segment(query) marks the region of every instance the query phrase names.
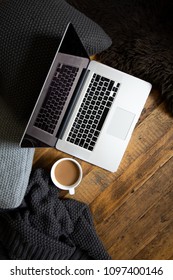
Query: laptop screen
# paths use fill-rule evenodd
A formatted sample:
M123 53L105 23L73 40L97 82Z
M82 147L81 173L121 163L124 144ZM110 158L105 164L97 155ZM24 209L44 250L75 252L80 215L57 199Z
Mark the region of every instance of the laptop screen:
M70 23L68 27L67 31L62 41L62 43L60 47L59 52L62 53L71 55L81 57L88 58L89 60L89 57L78 36L72 24Z
M20 144L23 147L37 147L54 146L56 143L56 139L64 122L64 118L65 118L71 105L75 98L78 87L90 60L88 55L79 38L72 24L70 22L67 26L56 54L51 66L35 107L32 114Z

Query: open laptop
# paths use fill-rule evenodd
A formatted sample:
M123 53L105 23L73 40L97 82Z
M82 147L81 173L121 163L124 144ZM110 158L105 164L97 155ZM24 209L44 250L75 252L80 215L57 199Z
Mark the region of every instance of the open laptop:
M35 106L20 143L21 147L46 147L50 146L110 171L115 172L118 168L131 136L151 89L151 84L127 74L90 59L79 38L72 24L68 23L59 47L53 61Z

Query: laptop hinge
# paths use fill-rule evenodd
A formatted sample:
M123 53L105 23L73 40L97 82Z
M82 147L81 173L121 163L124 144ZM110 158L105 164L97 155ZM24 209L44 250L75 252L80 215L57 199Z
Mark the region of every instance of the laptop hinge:
M65 131L76 104L81 92L84 85L85 81L87 78L89 74L90 70L86 69L83 69L80 77L75 89L72 97L69 103L68 107L64 116L62 122L58 131L56 135L57 139L62 139L64 135Z

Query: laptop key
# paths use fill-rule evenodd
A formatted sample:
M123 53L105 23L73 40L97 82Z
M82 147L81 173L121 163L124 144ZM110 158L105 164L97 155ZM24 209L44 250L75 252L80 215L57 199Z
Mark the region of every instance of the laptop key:
M85 143L83 147L86 149L88 149L89 145L88 143Z
M81 139L79 143L80 146L84 146L83 145L85 141L84 139Z
M114 84L114 81L111 81L109 85L108 89L110 92Z
M100 131L101 130L105 120L109 111L109 109L107 108L105 108L100 120L98 124L97 129L98 130Z
M100 80L101 76L99 75L95 75L94 73L95 76L94 77L96 82L98 82Z

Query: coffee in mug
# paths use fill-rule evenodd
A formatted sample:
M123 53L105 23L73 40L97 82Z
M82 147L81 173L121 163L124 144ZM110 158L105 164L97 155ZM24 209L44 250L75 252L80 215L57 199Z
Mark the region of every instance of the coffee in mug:
M61 189L66 190L68 190L70 194L74 194L75 193L74 189L78 186L81 181L82 177L82 169L79 163L75 160L71 158L63 158L54 163L51 170L51 178L54 184Z

